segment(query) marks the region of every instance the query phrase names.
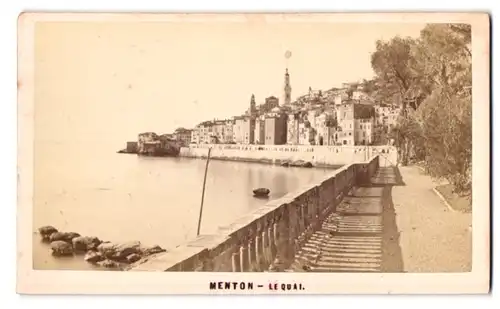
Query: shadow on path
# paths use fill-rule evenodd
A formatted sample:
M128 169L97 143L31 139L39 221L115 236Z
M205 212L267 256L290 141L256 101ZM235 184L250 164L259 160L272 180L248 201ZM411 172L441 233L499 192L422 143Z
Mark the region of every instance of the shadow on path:
M397 167L380 167L369 183L356 187L347 195L337 207L336 212L328 217L323 224L323 228L315 233L296 256L292 271L299 271L328 272L404 272L401 248L399 243L400 237L396 223L396 216L392 196L392 186L405 186L405 184Z
M402 251L400 245L400 234L396 222L396 215L392 198L392 186L385 186L382 200L383 208L383 214L382 223L383 227L382 244L382 257L381 272L403 272L404 268L402 256Z
M383 228L382 239L382 255L381 272L404 272L404 267L400 242L400 234L397 227L395 210L392 195L392 190L394 186L405 186L405 183L398 168L394 166L390 167L381 167L376 175L371 179L371 187L382 187L382 194L381 198L382 208L382 224Z

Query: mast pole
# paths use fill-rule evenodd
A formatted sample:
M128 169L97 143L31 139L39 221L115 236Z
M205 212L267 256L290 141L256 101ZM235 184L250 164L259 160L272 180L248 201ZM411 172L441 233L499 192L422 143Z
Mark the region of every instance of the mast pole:
M209 163L211 151L212 150L211 147L208 150L208 154L206 162L206 166L205 171L203 185L201 201L199 217L198 224L197 232L197 236L201 235L200 234L201 223L203 210L204 203L204 199L206 183L207 174Z

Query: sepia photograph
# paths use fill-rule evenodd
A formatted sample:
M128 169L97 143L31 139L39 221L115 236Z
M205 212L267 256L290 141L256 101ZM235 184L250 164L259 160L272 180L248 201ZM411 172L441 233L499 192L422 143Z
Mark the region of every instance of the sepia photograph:
M19 138L18 251L18 292L25 293L221 293L232 294L305 293L488 293L490 262L489 139L489 16L483 13L227 14L26 13L19 16L18 103Z

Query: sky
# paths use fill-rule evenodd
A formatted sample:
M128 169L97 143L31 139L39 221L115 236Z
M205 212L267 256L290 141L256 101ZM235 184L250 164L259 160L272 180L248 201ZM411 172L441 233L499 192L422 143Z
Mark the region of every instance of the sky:
M310 23L220 22L216 23L134 22L38 22L35 33L35 138L40 141L64 142L69 140L82 142L105 141L124 143L128 140L135 140L138 133L149 131L168 133L181 126L191 128L201 121L217 118L222 119L241 114L249 107L251 94L255 95L257 104L263 103L266 97L273 95L282 100L285 68L289 68L293 99L308 92L308 88L327 89L345 82L371 78L373 74L370 63L370 56L378 39L388 40L395 35L417 37L424 24L362 23ZM293 55L287 60L284 55L288 49Z

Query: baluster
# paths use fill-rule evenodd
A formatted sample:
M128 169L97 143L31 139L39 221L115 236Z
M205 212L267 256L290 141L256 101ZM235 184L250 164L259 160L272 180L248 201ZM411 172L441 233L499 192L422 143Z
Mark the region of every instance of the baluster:
M270 266L273 262L276 255L276 245L274 239L274 224L272 223L269 227L267 231L268 247L268 262Z
M297 222L297 217L298 217L296 204L292 203L287 205L289 215L288 220L283 220L283 227L286 231L285 236L286 234L286 247L284 253L284 262L294 258L295 253L295 241L301 234L303 230L303 227L299 225L298 230L295 223L293 222Z
M300 235L305 231L306 225L305 207L306 207L305 205L301 205L299 209L299 224L300 228L299 235Z
M241 272L244 272L249 271L249 262L248 245L242 245L240 248L240 268Z
M277 259L279 264L284 264L286 261L289 255L288 253L288 249L290 245L290 241L289 236L290 235L287 224L285 218L281 218L281 219L278 226L279 231L278 235L277 254L276 260Z
M258 233L256 237L255 237L256 257L256 269L257 271L261 271L263 268L264 261L263 246L263 239L262 234L264 233Z
M249 263L249 271L253 271L255 270L256 258L256 244L255 239L251 239L248 243Z
M270 245L269 232L269 228L266 228L262 233L262 238L263 258L263 262L266 268L269 266L270 262Z
M240 254L240 252L237 252L232 254L232 271L235 272L241 272Z

